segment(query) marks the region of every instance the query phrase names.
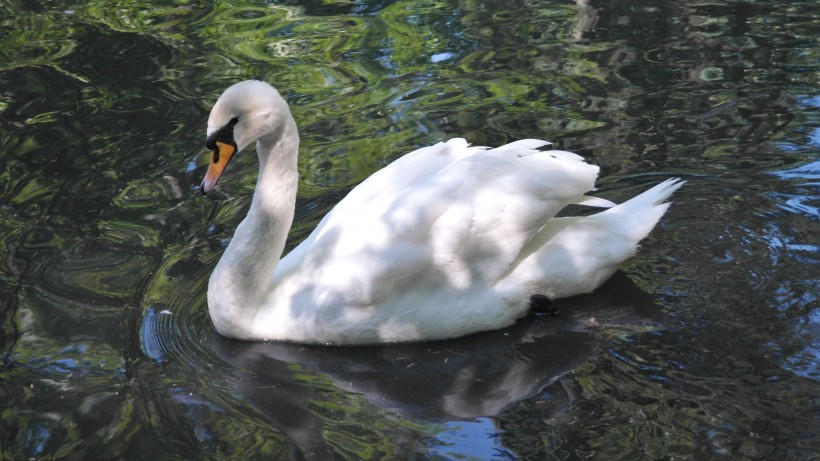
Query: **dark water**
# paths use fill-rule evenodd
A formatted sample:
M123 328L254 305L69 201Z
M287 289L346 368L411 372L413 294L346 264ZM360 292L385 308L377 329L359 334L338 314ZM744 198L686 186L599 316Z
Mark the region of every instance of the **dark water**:
M812 459L820 448L820 335L819 282L820 153L820 9L815 1L361 2L15 1L0 1L0 359L0 459ZM290 101L303 137L300 193L291 245L301 240L346 191L382 165L413 148L460 135L477 144L494 145L525 137L548 138L602 166L601 195L620 200L672 175L688 180L668 215L618 275L594 295L559 301L559 316L527 319L512 328L451 341L390 347L338 349L229 341L213 333L205 307L206 280L250 202L256 167L254 155L240 155L212 197L195 192L205 165L204 122L211 103L227 85L248 78L261 78L278 86Z

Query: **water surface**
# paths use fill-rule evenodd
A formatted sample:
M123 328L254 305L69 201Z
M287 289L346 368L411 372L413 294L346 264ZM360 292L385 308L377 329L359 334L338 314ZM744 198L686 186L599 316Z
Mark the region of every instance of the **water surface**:
M820 448L818 264L820 106L816 2L613 1L366 2L0 1L0 293L0 459L811 459ZM204 199L197 191L208 158L203 143L207 111L224 87L250 77L272 82L288 98L302 135L300 194L289 246L297 244L347 191L377 169L408 150L457 136L487 146L530 137L545 138L602 166L601 195L619 201L671 176L688 180L667 216L616 276L595 294L558 301L559 316L525 319L508 329L442 342L383 347L330 348L230 341L212 331L205 303L206 280L250 202L257 160L249 153L238 156L215 192Z

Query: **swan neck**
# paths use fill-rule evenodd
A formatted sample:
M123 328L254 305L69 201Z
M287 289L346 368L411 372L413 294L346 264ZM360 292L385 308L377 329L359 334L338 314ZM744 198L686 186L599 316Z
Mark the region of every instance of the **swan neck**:
M209 299L211 289L219 293L220 302L227 302L234 320L240 310L245 315L251 315L260 308L265 298L271 291L272 275L283 252L294 215L298 178L297 164L299 140L295 123L290 116L287 123L276 132L259 139L256 146L260 166L256 187L250 208L246 217L240 224L213 273L209 287ZM213 309L217 303L209 303L215 323L220 316L219 309ZM220 330L230 336L230 326L224 323ZM226 323L230 324L231 320L225 318Z
M278 133L261 138L257 142L256 148L259 159L259 172L249 215L258 214L262 218L275 221L278 226L279 233L286 236L292 224L298 181L298 174L297 167L299 140L294 120L289 117L288 122ZM270 237L270 234L262 234L259 238Z

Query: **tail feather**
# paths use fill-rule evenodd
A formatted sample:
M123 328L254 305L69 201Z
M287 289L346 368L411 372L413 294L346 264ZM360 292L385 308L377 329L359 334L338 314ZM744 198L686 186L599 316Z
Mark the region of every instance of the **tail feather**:
M608 200L597 197L587 196L585 195L578 198L573 204L588 206L593 207L606 208L610 208L616 206L615 203Z
M524 286L532 293L539 293L554 299L571 296L592 291L612 275L624 260L634 255L640 240L647 236L670 206L670 202L664 202L684 183L678 179L670 179L623 203L589 216L552 218L532 238L522 250L519 261L504 282L510 284L505 286Z
M686 182L678 178L674 178L665 181L623 203L595 215L600 218L608 221L613 230L636 243L647 236L670 206L671 202L665 202L678 189Z

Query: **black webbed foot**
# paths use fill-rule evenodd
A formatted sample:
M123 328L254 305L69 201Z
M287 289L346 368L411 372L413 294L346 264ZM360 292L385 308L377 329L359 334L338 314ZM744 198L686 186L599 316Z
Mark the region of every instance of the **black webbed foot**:
M540 294L530 295L529 302L529 308L532 313L539 314L547 314L553 316L558 315L559 311L553 303L547 296Z

